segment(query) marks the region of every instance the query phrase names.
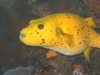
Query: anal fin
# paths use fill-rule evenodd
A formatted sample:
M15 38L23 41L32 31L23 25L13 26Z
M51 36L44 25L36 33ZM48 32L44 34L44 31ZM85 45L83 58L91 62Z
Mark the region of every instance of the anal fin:
M88 59L86 60L90 62L90 52L94 49L90 47L91 48L87 48L84 52L85 58Z

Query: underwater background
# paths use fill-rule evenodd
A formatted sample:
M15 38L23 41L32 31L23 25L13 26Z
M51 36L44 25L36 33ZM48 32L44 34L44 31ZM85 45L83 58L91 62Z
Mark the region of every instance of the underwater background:
M49 50L44 48L38 47L32 47L24 45L19 39L19 36L20 30L28 25L30 20L32 19L36 19L50 14L62 12L67 12L75 14L80 16L84 18L89 17L91 16L96 24L99 26L100 24L100 0L0 0L0 75L100 75L100 50L96 48L91 52L90 56L91 62L88 62L85 58L83 53L79 54L80 55L70 56L63 55L59 53L58 52L57 56L49 58L46 58L46 54L48 51ZM100 29L94 29L99 33L100 33Z

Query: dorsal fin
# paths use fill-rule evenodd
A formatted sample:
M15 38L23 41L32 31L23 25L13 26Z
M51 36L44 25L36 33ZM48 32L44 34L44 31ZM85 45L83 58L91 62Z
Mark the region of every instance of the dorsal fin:
M84 19L87 21L88 25L92 27L93 28L99 28L93 20L93 18L91 17L87 18Z

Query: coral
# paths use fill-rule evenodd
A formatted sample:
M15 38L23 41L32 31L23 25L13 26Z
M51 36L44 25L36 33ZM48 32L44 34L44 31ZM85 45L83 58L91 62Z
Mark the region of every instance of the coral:
M50 49L46 55L46 58L54 57L58 55L57 54L55 51L51 50Z
M74 64L74 68L73 75L84 75L81 68L83 67L80 65L78 65Z
M18 67L14 69L11 69L5 72L3 75L31 75L32 72L35 68L33 66L29 66L25 68L23 67Z
M77 68L73 71L73 75L84 75L79 68Z

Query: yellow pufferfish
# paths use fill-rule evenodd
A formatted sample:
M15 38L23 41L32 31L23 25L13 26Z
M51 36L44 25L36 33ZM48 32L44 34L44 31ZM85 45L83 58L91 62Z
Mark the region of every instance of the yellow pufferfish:
M28 26L27 27L22 29L20 32L20 34L19 39L25 44L31 46L39 46L53 50L65 55L74 55L84 52L85 56L88 61L90 61L89 58L89 54L92 49L91 47L95 47L100 48L100 35L92 29L92 27L96 27L96 25L93 21L91 17L89 18L83 18L74 14L68 13L57 13L55 14L49 15L42 18L36 19L34 19L30 21Z

